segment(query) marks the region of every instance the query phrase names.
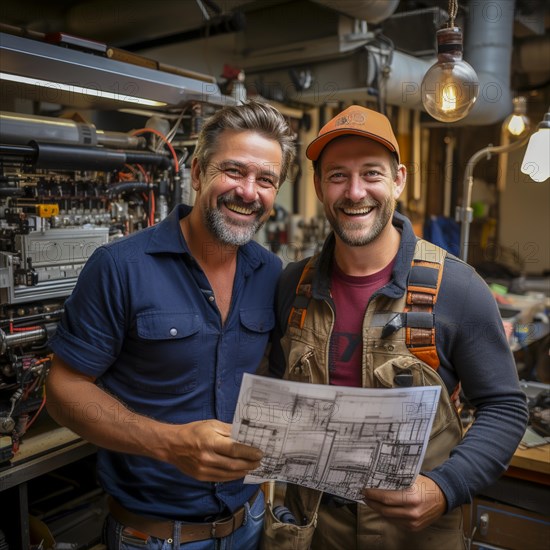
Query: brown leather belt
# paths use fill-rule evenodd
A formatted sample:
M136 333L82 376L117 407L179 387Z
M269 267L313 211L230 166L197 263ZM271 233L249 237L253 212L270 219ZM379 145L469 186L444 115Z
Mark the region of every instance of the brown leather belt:
M144 535L162 539L172 538L174 531L174 521L160 519L139 515L128 510L119 503L110 497L108 501L109 512L115 520L126 527L131 528L134 536ZM245 518L245 505L228 517L211 523L186 523L180 526L180 543L184 543L210 539L226 537L242 526ZM259 488L248 501L250 506L254 502L260 491Z

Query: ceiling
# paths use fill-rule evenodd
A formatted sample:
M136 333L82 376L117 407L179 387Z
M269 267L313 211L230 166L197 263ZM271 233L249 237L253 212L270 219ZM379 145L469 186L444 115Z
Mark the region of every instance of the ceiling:
M290 47L297 33L311 34L335 16L337 10L352 12L359 4L395 5L394 16L398 17L428 10L439 10L440 17L447 16L448 0L367 0L363 2L308 0L159 0L155 2L148 0L60 0L52 3L41 0L3 2L0 12L0 23L42 33L62 32L96 41L125 50L138 53L146 52L149 56L160 48L198 44L217 35L233 38L240 33L248 36L249 44L265 46L269 41L285 35L293 27L295 32L285 39ZM523 45L535 41L538 51L550 52L550 9L547 0L515 0L511 86L517 92L535 94L550 87L550 53L544 58L546 63L522 60L517 53L524 50ZM392 39L396 49L402 51L413 50L413 56L434 55L423 47L426 40L433 45L433 32L420 33L411 23L412 19L402 18L393 30ZM458 24L474 4L476 0L463 0L459 3ZM196 65L196 61L189 53L175 57L179 66ZM258 15L271 9L277 15L272 24ZM389 23L382 23L373 27L391 30ZM318 15L329 14L325 23ZM514 0L498 0L504 5Z

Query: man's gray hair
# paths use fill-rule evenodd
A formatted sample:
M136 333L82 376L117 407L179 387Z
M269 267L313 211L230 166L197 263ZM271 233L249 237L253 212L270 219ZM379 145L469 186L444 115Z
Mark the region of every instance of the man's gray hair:
M226 107L216 112L207 119L198 137L194 155L197 160L202 171L206 170L208 164L217 147L217 141L220 134L225 130L244 131L248 130L257 132L267 138L278 142L282 151L282 160L280 178L280 185L284 182L290 165L295 155L294 135L289 125L284 117L278 110L266 103L250 100L243 104Z

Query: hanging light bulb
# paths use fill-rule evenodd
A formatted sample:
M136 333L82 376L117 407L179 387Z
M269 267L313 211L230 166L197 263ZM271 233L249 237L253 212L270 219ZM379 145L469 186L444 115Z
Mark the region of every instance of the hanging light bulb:
M506 131L512 136L519 136L524 134L530 127L530 119L526 116L527 108L526 98L522 96L513 97L513 113L508 116L504 121L502 127Z
M449 5L450 18L448 23L448 27L438 30L436 34L438 55L438 60L426 73L421 85L422 102L427 112L434 118L442 122L454 122L462 119L470 112L479 94L479 80L473 68L462 59L463 39L461 28L453 26L458 6L456 0L450 0Z
M517 96L513 98L513 112L505 118L501 125L501 145L504 147L512 146L518 142L525 143L531 123L527 115L527 99L523 96ZM505 189L508 178L508 168L509 162L508 151L503 151L498 160L497 185L497 190L502 193Z

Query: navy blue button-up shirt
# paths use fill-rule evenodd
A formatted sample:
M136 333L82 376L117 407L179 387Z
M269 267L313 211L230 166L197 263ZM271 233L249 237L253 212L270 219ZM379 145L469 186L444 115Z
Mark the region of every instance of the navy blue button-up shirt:
M179 220L191 210L180 204L167 218L157 225L99 248L87 262L72 294L66 302L64 316L50 345L55 353L78 371L97 378L97 383L135 412L169 423L185 423L207 419L232 422L243 372L255 372L261 361L274 321L273 305L276 282L281 270L281 260L256 243L251 242L239 248L231 307L223 326L211 287L203 271L192 257L180 229ZM101 449L98 453L98 473L105 490L129 509L137 513L190 521L240 507L254 492L257 487L240 482L212 483L198 481L184 474L172 465L141 456L117 453Z

